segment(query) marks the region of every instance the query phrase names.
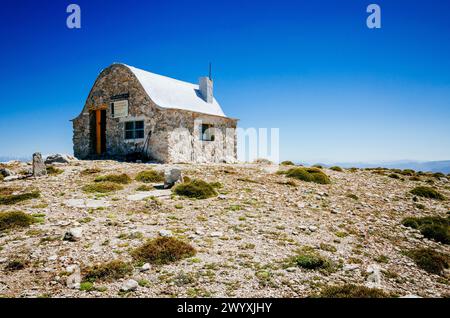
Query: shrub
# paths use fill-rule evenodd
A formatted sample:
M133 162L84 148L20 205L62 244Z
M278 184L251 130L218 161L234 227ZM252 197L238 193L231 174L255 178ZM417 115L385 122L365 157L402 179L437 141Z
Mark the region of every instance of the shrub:
M411 169L405 169L402 171L402 175L409 176L413 176L415 175L415 171Z
M52 175L56 175L60 174L64 172L64 170L57 168L53 166L50 166L46 167L47 174Z
M0 195L0 205L9 205L16 204L16 203L32 199L37 198L41 195L38 191L34 191L32 192L24 193L15 195L11 194L12 195Z
M153 264L168 264L182 259L191 257L196 254L196 250L189 244L172 237L160 237L149 241L140 247L131 252L132 256L135 260L152 263Z
M142 185L138 187L137 186L136 191L150 191L154 189L154 188L155 187L146 185Z
M346 195L347 197L352 199L356 201L360 199L359 198L357 195L349 193L349 194Z
M287 171L286 176L292 178L308 182L313 182L321 184L327 184L331 183L329 177L319 169L315 168L292 168Z
M339 172L343 172L343 169L341 167L337 166L332 166L334 167L330 167L330 171L331 170Z
M296 165L291 161L283 161L279 164L281 165L286 166L291 166Z
M323 169L323 165L319 164L316 164L312 166L314 168Z
M109 182L121 184L129 184L131 181L130 177L126 174L111 174L109 175L96 177L94 181L97 182Z
M410 191L410 193L417 196L432 199L441 200L445 200L445 197L440 193L436 190L430 187L420 186L419 186Z
M421 181L420 177L416 176L413 176L408 180L413 181Z
M3 181L4 179L4 177L1 173L0 175L0 181Z
M449 268L449 260L448 256L435 251L431 249L417 249L405 253L414 260L418 267L428 272L433 274L442 275L445 269Z
M93 283L92 283L88 281L86 282L81 282L80 285L80 291L84 291L89 292L95 290Z
M386 298L390 296L380 289L369 288L364 286L360 286L351 284L347 284L340 286L328 286L323 289L317 297L324 298Z
M84 176L100 173L102 171L98 168L88 168L83 170L79 173Z
M122 188L124 187L119 184L111 182L97 182L99 183L94 183L86 185L82 188L83 191L87 193L107 193L116 191L124 189Z
M146 183L163 182L164 180L164 172L162 171L148 170L144 171L142 171L138 173L135 179L135 180Z
M255 162L252 163L258 164L262 164L271 165L272 163L273 162L269 160L264 158L259 158L253 161Z
M216 191L212 185L202 180L196 180L188 181L177 185L173 188L173 192L178 195L185 196L191 198L204 199L218 195Z
M297 252L297 254L290 259L290 264L307 269L315 270L316 269L329 269L332 265L331 261L315 252L312 248L304 247Z
M34 223L35 219L31 216L25 213L17 211L13 211L15 212L1 212L0 215L0 231L2 231L13 228L20 228L27 227Z
M28 264L29 263L25 260L21 258L14 258L10 260L6 263L5 269L10 271L21 270L25 268Z
M443 173L437 172L438 173L433 173L432 176L433 177L437 179L444 178L445 178L445 175Z
M103 281L106 280L111 280L123 278L132 273L133 267L128 263L124 262L120 260L114 260L109 262L95 265L87 268L83 270L83 276L85 281L93 282L99 280Z
M435 240L444 244L450 244L450 218L434 217L424 217L420 218L412 217L408 217L402 220L402 225L409 227L419 230L426 238Z
M387 176L394 179L400 179L400 176L399 175L395 173L392 173Z

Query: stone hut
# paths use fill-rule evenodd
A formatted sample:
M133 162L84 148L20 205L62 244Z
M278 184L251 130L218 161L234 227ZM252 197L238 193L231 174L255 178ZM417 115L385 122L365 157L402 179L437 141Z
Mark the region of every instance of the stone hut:
M167 163L186 162L208 163L217 162L235 162L237 158L236 128L238 119L226 117L213 95L213 81L208 77L201 77L198 85L159 75L122 64L113 64L101 72L89 94L81 114L73 120L73 133L74 155L79 159L113 158L121 160L142 155L151 160Z

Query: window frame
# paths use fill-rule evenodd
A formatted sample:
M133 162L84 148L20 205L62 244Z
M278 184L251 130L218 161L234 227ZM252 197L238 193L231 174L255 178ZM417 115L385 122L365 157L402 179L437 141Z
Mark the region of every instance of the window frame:
M124 139L127 141L140 139L144 139L145 133L145 125L144 120L134 120L130 121L125 121L124 124ZM137 128L137 123L142 123L142 127ZM127 137L127 133L131 133L131 137L129 138ZM131 123L132 127L133 128L127 128ZM138 131L139 132L141 136L138 135Z
M199 125L199 137L200 141L213 142L215 141L215 136L214 131L215 133L215 128L213 124L205 124L203 123Z

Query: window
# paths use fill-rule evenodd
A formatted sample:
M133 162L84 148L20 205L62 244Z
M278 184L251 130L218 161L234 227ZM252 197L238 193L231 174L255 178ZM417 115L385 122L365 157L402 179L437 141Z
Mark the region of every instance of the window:
M214 130L213 125L209 124L201 124L200 129L200 140L205 141L214 141Z
M128 121L130 122L125 122L125 139L129 140L130 139L140 139L144 138L144 121Z

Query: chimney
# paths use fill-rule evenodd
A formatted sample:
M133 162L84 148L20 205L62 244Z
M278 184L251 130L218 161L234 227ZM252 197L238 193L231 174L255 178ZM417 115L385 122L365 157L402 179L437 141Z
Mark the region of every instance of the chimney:
M202 96L204 100L208 103L213 103L213 81L208 77L201 77L199 80L199 88Z

